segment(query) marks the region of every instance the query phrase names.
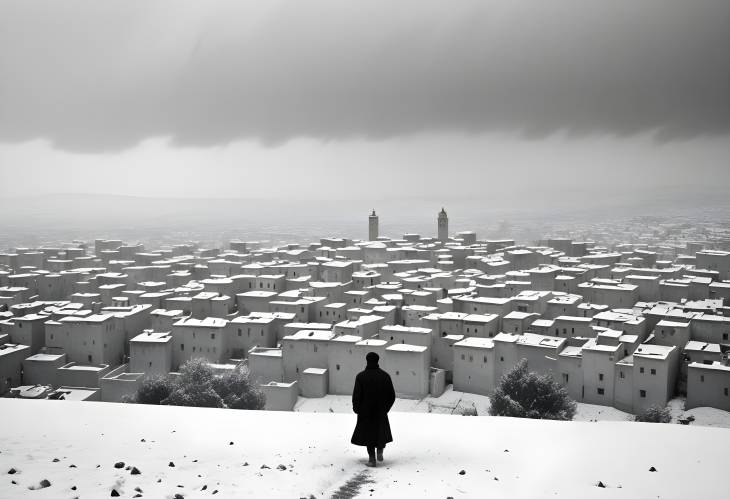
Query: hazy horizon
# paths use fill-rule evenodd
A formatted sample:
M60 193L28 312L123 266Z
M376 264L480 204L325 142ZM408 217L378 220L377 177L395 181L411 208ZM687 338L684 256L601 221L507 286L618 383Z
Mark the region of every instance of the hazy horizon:
M29 2L8 0L0 4L0 199L24 194L85 193L171 198L346 200L432 199L437 206L449 199L477 199L511 209L596 204L607 207L676 196L679 202L717 196L730 186L730 56L730 3L720 0L579 1L477 0L344 3L331 0L293 1L129 2Z

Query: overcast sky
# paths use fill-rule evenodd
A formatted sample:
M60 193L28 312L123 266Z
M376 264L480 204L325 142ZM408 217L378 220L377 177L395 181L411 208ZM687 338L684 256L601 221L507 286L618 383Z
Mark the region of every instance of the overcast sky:
M401 192L437 199L441 194L479 196L491 191L502 196L513 188L521 200L578 190L589 198L623 191L650 196L686 184L692 193L730 188L730 2L726 0L433 0L194 1L0 1L0 196L52 192L94 192L150 196L205 197L394 198Z

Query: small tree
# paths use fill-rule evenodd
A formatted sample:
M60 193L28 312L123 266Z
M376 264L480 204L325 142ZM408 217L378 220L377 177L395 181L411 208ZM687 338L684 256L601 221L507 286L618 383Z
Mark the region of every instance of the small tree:
M190 360L180 367L180 376L174 380L168 377L157 376L146 378L133 396L127 398L122 401L150 404L241 409L263 409L265 402L265 396L252 380L248 368L244 366L238 366L231 372L217 376L206 359L199 358Z
M572 420L576 412L577 407L575 402L570 398L566 390L549 375L541 375L528 371L526 359L522 359L508 372L501 379L491 399L489 414L495 416L505 416L538 419Z
M137 390L136 394L125 401L134 402L142 404L150 404L157 405L161 404L163 400L167 399L173 391L176 383L168 377L162 376L152 376L144 379Z
M220 396L227 407L233 409L252 409L254 410L263 409L265 402L265 395L255 384L251 379L249 369L245 366L239 365L233 371L214 378L212 382L213 389Z
M669 407L665 407L663 408L657 405L652 405L635 417L635 421L639 422L656 423L671 423L671 412Z
M225 405L222 399L215 391L213 387L214 374L213 370L205 359L200 358L196 359L192 359L180 367L180 378L174 389L167 398L162 403L168 405L188 406L199 407L212 407L223 408Z

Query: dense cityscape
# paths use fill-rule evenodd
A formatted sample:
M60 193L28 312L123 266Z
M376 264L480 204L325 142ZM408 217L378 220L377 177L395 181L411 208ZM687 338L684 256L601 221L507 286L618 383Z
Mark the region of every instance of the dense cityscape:
M399 398L439 397L450 384L454 391L490 396L502 375L524 358L532 372L551 375L576 401L613 407L634 414L653 406L663 407L676 396L685 399L685 409L705 406L730 411L728 350L730 346L730 227L643 216L622 227L606 223L588 230L550 234L527 245L511 239L479 239L475 231L450 232L447 212L442 208L435 221L435 237L406 232L401 238L382 237L375 209L368 217L367 240L323 236L318 242L278 244L262 241L232 240L219 249L192 242L156 247L111 238L9 249L0 256L0 391L6 397L118 401L134 393L147 376L175 376L180 366L190 359L205 358L220 374L245 364L266 396L266 409L292 410L299 397L314 398L329 394L348 395L367 351L379 352L383 368L390 372Z

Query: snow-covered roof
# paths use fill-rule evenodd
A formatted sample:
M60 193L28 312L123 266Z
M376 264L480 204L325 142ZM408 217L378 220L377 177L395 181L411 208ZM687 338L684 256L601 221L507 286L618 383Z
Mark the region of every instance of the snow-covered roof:
M491 338L469 337L458 342L453 345L455 347L479 348L486 349L490 349L494 348L494 342Z
M401 344L395 344L390 346L386 347L386 350L390 351L407 352L418 353L422 353L429 349L428 347L419 345Z
M646 344L642 344L638 346L634 353L634 357L650 358L659 359L666 359L672 351L677 348L673 346L669 346Z

